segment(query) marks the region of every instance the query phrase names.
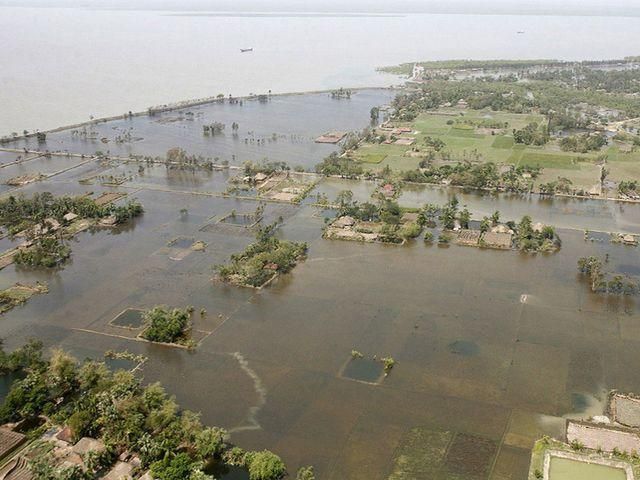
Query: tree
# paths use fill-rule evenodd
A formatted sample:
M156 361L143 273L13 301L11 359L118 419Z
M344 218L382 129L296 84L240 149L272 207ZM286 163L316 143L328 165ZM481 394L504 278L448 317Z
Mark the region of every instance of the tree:
M174 342L180 338L188 327L190 318L189 313L185 310L175 308L171 310L164 306L158 306L147 311L142 315L147 326L144 335L148 340L159 342L170 343Z
M338 193L336 197L336 202L341 209L350 206L353 200L353 192L349 190L343 190Z
M296 480L315 480L315 476L313 467L312 466L308 466L306 467L301 467L297 472L296 476Z
M195 440L195 446L197 454L203 461L210 458L220 456L226 447L225 440L227 436L226 430L216 427L207 427L197 434Z
M471 214L467 208L465 208L460 212L459 217L459 221L463 229L468 229L469 227L469 222L471 218Z
M251 454L248 467L250 480L278 480L284 477L286 472L286 468L280 457L267 450Z
M181 453L172 456L168 452L163 459L152 464L150 470L155 480L182 480L189 479L193 471L198 469L199 465L195 462L185 453Z
M482 220L480 226L480 230L482 233L486 232L490 229L491 225L491 224L488 217L484 216Z

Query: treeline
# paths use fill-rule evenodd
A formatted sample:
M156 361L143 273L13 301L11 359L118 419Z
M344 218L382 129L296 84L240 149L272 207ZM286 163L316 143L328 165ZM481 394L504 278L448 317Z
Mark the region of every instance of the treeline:
M461 59L459 60L449 60L420 62L417 64L428 70L454 70L477 69L521 68L528 68L545 65L549 66L554 65L564 65L566 62L550 59L528 60L477 60ZM388 73L409 75L412 71L414 63L405 63L397 66L382 67L380 70Z
M69 213L77 214L79 218L94 219L103 218L114 214L118 222L122 222L139 215L144 211L142 205L136 202L131 202L119 206L112 204L100 206L91 198L84 196L68 196L56 197L48 192L34 194L30 199L23 196L12 196L0 201L0 225L8 230L8 234L15 234L37 224L42 224L47 219L54 219L60 223L64 223L64 216Z
M586 89L601 90L610 93L616 93L633 94L638 92L640 81L640 70L636 69L627 69L623 70L617 69L595 69L581 66L575 68L555 70L545 70L538 72L527 73L525 77L536 80L558 82L579 89Z
M479 163L474 163L467 161L462 161L454 165L433 166L428 162L422 162L419 169L401 172L401 177L403 181L419 183L435 183L439 184L446 183L456 186L480 189L498 190L514 192L529 192L533 185L532 181L540 172L540 168L524 166L510 166L506 171L500 171L499 167L493 162Z
M521 129L513 129L513 137L515 142L520 144L541 146L547 143L550 139L550 135L546 126L540 126L537 122L532 122Z
M592 151L598 151L607 144L607 139L605 135L597 133L593 134L583 134L564 137L559 141L560 148L564 151L568 151L580 153L586 153Z
M497 81L489 76L477 79L451 81L447 80L431 80L421 85L420 90L399 94L392 103L396 111L395 115L398 120L411 121L422 111L437 108L441 105L449 103L454 104L463 98L468 104L469 108L477 110L487 108L497 111L505 111L513 113L538 113L547 114L557 112L575 111L579 104L593 105L619 111L629 117L640 117L640 97L617 93L610 93L593 89L580 89L553 82L535 81L524 83L513 81ZM564 127L559 122L564 117L559 115L553 127Z

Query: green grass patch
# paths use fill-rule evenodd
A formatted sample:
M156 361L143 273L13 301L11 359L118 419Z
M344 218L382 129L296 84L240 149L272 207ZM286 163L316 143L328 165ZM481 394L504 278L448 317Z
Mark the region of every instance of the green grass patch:
M581 169L575 157L569 155L557 154L549 154L526 151L522 156L518 165L527 166L536 166L544 168L550 168L572 170Z
M511 137L500 135L501 136L496 136L492 144L493 149L494 148L501 149L511 149L514 145L514 141L513 137Z
M419 130L422 134L427 135L433 136L434 135L439 136L443 136L448 134L451 128L447 126L445 127L432 127L420 130L419 128Z
M511 154L507 160L508 163L517 164L519 163L522 158L524 152L523 149L513 149Z
M382 162L388 155L381 153L367 153L363 155L358 155L354 156L355 159L361 162L374 164L378 164Z
M453 126L452 124L452 129L459 130L466 130L470 131L475 130L475 127L473 125L465 124L454 124Z
M473 138L480 139L485 137L486 136L480 134L476 134L474 129L470 130L451 129L450 133L449 131L449 136L458 137L469 138Z

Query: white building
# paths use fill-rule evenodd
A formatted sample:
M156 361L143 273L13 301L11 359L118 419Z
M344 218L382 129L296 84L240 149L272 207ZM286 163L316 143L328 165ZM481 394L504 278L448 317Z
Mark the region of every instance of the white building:
M417 81L421 81L425 72L425 68L422 66L416 63L413 67L412 75L411 80Z

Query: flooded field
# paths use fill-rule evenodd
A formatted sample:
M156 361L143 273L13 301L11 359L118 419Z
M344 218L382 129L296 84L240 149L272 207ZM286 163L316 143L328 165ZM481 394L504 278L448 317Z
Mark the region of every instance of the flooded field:
M389 90L359 90L349 99L331 99L328 93L273 96L264 103L255 98L232 104L226 102L203 105L146 116L135 117L47 134L46 142L40 144L34 137L11 145L17 148L63 151L92 155L98 151L124 157L131 155L164 156L168 149L178 146L186 149L189 154L200 155L239 165L246 160L258 161L266 158L273 161L286 161L292 166L312 167L335 149L335 145L315 144L314 139L330 130L349 131L366 127L371 106L386 104L395 94ZM203 127L217 122L225 124L224 130L217 134L205 134ZM238 130L231 129L234 122L238 124Z
M525 479L532 445L540 435L561 435L565 416L589 415L601 408L606 389L640 391L640 371L634 368L640 343L640 306L636 297L610 298L595 295L576 270L576 260L584 255L609 255L608 264L633 273L640 271L638 248L601 241L585 241L583 229L640 233L640 205L457 192L476 218L499 209L505 219L525 215L558 226L563 248L557 253L536 255L454 246L445 249L416 240L401 246L323 240L324 215L309 200L322 191L332 200L340 190L351 189L358 200L367 200L375 188L373 183L324 178L301 205L267 203L263 213L265 225L282 216L281 239L309 242L308 259L261 291L214 282L214 267L249 245L253 238L244 216L256 211L256 200L222 195L231 173L167 170L165 166L146 167L141 175L136 164L105 165L75 156L76 167L16 190L28 194L46 190L58 195L121 190L142 203L146 213L122 229L85 231L72 240L72 258L62 269L50 271L5 267L0 276L0 289L18 283L48 282L49 290L0 318L0 335L11 348L34 336L82 357L102 358L106 350L125 351L149 357L139 371L146 381L161 381L184 407L202 412L202 421L228 428L234 442L251 449L269 448L282 456L292 473L301 465L313 464L319 479ZM46 148L93 154L98 148L120 154L162 155L176 145L194 153L241 161L265 157L310 167L336 147L314 144L312 138L326 130L366 127L370 108L391 98L388 91L359 92L350 102L333 100L322 94L273 98L269 104L209 105L194 109L194 119L163 123L144 117L99 125L104 136L129 123L143 140L117 146L73 139L67 131L49 136ZM192 306L208 313L193 316L199 344L195 351L150 344L136 339L141 325L136 310L158 305ZM263 137L275 132L287 138L258 147L233 139L230 131L218 138L203 138L198 111L206 121L235 122ZM452 191L423 187L405 190L400 202L408 207L447 200ZM113 175L116 170L124 174L119 186L77 182L88 176ZM379 363L367 361L373 356L395 358L396 364L385 378ZM361 365L349 360L353 349L367 354ZM51 158L30 161L32 168L45 170ZM207 244L203 251L190 248L195 240ZM229 478L245 478L242 472L231 471Z

